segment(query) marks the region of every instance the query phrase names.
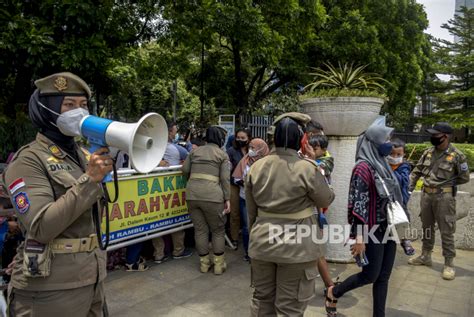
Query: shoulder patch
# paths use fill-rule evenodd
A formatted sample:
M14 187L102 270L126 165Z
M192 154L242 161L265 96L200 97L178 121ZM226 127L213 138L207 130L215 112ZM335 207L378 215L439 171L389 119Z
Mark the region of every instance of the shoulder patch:
M26 186L25 182L24 182L23 178L19 178L15 180L8 186L9 193L10 191L10 195L12 195L18 190Z
M61 158L63 158L65 155L57 145L53 144L48 147L48 148L51 153L52 154L56 157Z
M27 212L30 206L30 203L27 194L24 192L20 192L13 197L13 202L15 206L15 207L20 214L23 214Z
M461 164L460 167L461 171L465 172L469 170L469 168L467 162L465 162Z

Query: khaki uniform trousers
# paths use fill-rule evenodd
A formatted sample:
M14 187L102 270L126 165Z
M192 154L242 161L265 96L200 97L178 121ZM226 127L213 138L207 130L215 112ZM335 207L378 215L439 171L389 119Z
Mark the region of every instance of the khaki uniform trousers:
M73 289L50 291L30 291L19 289L9 289L9 293L8 316L15 317L47 317L56 316L79 317L96 317L103 316L103 312L105 303L105 296L103 282Z
M300 263L276 263L263 261L252 259L251 263L252 283L254 290L251 302L251 316L303 316L309 301L315 295L315 283L318 273L315 261Z
M174 256L178 256L182 254L184 252L185 248L184 244L185 232L186 231L183 230L172 233L171 234L173 245L173 250L172 255ZM159 238L152 239L152 241L154 248L154 258L157 259L162 259L165 255L165 243L163 237L157 237Z
M188 210L194 227L196 248L200 257L209 254L209 232L212 232L212 246L214 254L223 254L225 250L225 216L221 215L224 209L224 203L220 203L196 200L187 201Z
M435 243L435 223L437 223L441 234L442 246L442 253L445 258L454 258L456 254L454 240L454 235L456 228L456 202L455 197L452 196L452 193L430 193L422 192L421 201L421 218L423 231L422 246L423 250L428 252L432 251Z
M239 237L239 233L241 225L240 220L240 199L239 201L240 195L239 197L240 190L239 186L233 185L231 183L230 204L230 230L231 240L238 241Z

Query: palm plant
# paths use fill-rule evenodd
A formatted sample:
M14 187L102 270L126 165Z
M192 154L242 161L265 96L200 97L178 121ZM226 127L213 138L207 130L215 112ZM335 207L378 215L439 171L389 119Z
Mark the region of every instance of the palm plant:
M383 84L391 84L378 74L374 73L363 72L367 65L355 66L352 64L345 63L342 65L339 63L337 68L330 63L324 63L327 69L327 70L319 68L311 68L315 71L308 74L314 77L314 81L303 88L307 91L312 92L316 89L331 89L346 90L369 91L384 94L386 89Z

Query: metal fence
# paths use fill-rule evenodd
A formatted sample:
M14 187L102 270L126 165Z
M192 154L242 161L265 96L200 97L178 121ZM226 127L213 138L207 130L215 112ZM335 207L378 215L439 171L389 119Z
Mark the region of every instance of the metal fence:
M273 121L273 117L264 115L263 116L245 115L240 115L240 122L241 126L245 126L251 130L252 135L253 139L257 137L266 140L268 128L272 125Z

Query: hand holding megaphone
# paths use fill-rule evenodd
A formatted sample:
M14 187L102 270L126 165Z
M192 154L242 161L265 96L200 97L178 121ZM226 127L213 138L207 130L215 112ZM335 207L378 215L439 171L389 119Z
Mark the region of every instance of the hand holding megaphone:
M112 171L114 163L112 157L107 153L109 152L108 148L102 147L93 153L92 152L86 172L86 174L90 176L91 181L99 183Z
M84 110L79 109L71 110L71 115L77 116L77 124L62 124L58 121L58 127L63 134L71 136L82 136L88 139L91 145L90 152L94 152L102 147L115 147L129 155L133 167L140 173L149 173L159 164L165 152L168 138L168 131L166 122L162 116L156 113L149 113L144 116L136 123L124 123L90 115L85 115Z

